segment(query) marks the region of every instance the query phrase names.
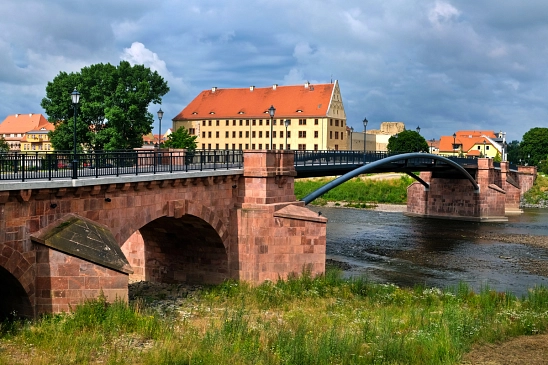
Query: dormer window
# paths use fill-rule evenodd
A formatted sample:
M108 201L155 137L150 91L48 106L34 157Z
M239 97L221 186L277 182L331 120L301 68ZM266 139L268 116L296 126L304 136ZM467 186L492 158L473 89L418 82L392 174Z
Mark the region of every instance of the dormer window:
M211 115L215 114L216 113L212 111L208 113L210 114Z
M194 115L195 115L199 114L196 112L191 113Z
M297 113L301 113L304 112L300 109L296 110Z
M244 114L244 112L243 111L239 111L238 114Z

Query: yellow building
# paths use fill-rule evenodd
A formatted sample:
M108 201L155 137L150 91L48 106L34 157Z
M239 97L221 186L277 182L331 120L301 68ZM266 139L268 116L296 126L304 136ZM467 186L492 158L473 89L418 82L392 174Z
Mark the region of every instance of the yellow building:
M183 126L192 134L198 136L196 141L198 149L259 149L340 150L347 150L346 131L346 117L338 82L314 85L308 82L303 85L291 86L279 86L275 84L271 87L256 88L256 87L228 89L215 88L203 91L182 110L173 120L173 131ZM274 112L272 118L269 110Z
M447 157L454 156L480 157L495 158L498 154L501 158L504 154L502 142L498 142L498 138L493 131L472 130L456 131L453 136L442 136L440 139L438 155L447 156Z
M11 151L46 151L51 150L51 145L47 133L55 128L42 114L30 114L16 114L8 116L0 125L0 134L8 142Z

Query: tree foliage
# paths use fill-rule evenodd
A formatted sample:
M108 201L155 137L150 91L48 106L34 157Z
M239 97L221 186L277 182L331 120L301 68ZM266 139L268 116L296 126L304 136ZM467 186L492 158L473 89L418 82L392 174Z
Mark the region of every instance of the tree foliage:
M197 145L196 142L197 136L191 136L188 132L184 126L179 128L168 136L167 140L163 143L164 147L191 150L195 150Z
M147 111L150 103L161 104L161 97L169 91L167 84L159 74L142 65L131 66L128 61L123 61L117 66L106 64L97 64L85 67L79 72L70 74L61 71L46 87L46 97L42 99L41 105L45 110L49 120L56 126L55 131L49 132L53 147L57 150L73 150L74 114L75 110L72 104L70 93L76 88L81 94L76 116L76 125L77 145L90 150L107 150L132 148L142 146L142 136L151 132L154 116Z
M520 157L522 161L528 164L537 166L540 162L547 159L548 155L548 128L543 128L537 127L531 129L523 135L522 141L520 144Z
M3 136L0 136L0 152L8 152L10 149L8 142L5 140Z
M388 143L387 148L389 152L397 153L418 152L428 152L429 148L428 144L424 138L418 132L409 130L405 130L397 134L390 137Z

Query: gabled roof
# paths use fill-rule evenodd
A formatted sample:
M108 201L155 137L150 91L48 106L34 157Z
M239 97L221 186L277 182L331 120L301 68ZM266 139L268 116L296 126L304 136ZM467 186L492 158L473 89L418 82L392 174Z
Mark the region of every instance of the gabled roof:
M463 135L456 133L457 136L454 140L453 136L441 136L440 143L439 152L453 152L453 141L457 145L462 145L462 149L464 153L468 152L474 145L482 145L485 140L486 145L492 145L490 139L482 136L474 136L470 137L470 134ZM461 149L459 146L458 150L460 151Z
M52 124L41 114L34 114L19 114L9 115L0 125L0 134L17 133L26 133L33 130L39 130L43 126L54 129Z
M331 100L337 81L335 83L314 85L307 83L303 85L287 86L258 87L225 89L215 88L203 91L182 110L172 121L212 119L239 119L248 118L269 119L268 109L272 106L276 107L275 117L292 117L296 118L325 117L328 112Z

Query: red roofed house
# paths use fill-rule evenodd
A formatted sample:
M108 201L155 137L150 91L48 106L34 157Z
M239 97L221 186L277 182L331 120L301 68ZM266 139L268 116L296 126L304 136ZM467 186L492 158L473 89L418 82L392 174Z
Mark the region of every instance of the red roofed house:
M502 144L496 141L498 138L493 131L458 131L452 136L442 136L440 140L439 150L439 154L445 156L458 156L485 157L494 158L498 154L502 157L504 153Z
M3 136L10 146L10 150L15 151L45 151L52 150L50 142L47 133L54 128L53 124L49 123L47 119L41 114L34 114L16 114L8 116L0 125L0 135Z
M182 110L173 120L173 131L183 126L192 134L198 136L196 141L199 149L262 149L341 150L347 149L347 141L345 140L346 118L338 82L314 85L307 82L303 85L289 86L279 86L275 84L271 87L258 88L254 87L229 89L214 88L203 91ZM269 110L272 105L276 109L271 126ZM289 120L289 125L285 125L284 120Z

